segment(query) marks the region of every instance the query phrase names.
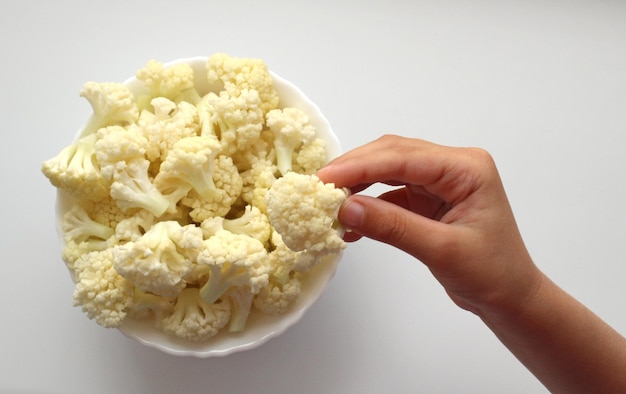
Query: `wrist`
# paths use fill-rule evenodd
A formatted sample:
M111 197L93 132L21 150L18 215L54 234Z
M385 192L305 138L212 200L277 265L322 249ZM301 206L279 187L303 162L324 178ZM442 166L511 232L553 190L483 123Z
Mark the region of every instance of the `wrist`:
M534 282L535 288L528 292L527 298L502 307L483 311L481 318L500 340L551 392L577 393L602 392L623 392L626 382L623 372L626 367L626 339L587 308L541 273L540 277Z
M528 319L535 315L543 309L546 308L547 302L552 296L553 290L556 286L553 282L531 262L525 266L529 268L518 275L514 276L512 281L502 286L502 290L496 293L486 301L477 309L476 313L488 326L497 325L511 325L526 324Z

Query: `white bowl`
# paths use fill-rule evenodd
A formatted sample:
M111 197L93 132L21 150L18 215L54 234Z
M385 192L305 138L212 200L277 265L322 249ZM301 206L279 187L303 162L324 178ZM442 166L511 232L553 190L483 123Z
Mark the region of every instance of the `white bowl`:
M198 343L182 340L167 334L155 328L152 321L144 321L127 318L118 329L125 335L145 345L173 355L184 356L192 356L203 358L228 355L237 352L255 348L280 335L300 320L308 309L320 298L334 274L341 256L337 256L316 266L302 282L302 290L300 296L288 311L278 316L265 315L253 308L248 319L245 330L240 333L230 333L225 329L206 342ZM325 140L329 159L336 157L342 152L338 138L333 132L328 121L317 106L296 86L270 71L275 87L280 99L279 107L297 107L303 110L309 115L311 123L315 126L319 137ZM196 85L201 94L207 93L211 88L206 80L205 65L208 57L183 58L165 64L166 67L178 63L187 63L193 68L196 76ZM57 224L60 228L61 219L71 204L63 193L59 192L57 196ZM142 88L141 82L133 77L124 82L136 94Z

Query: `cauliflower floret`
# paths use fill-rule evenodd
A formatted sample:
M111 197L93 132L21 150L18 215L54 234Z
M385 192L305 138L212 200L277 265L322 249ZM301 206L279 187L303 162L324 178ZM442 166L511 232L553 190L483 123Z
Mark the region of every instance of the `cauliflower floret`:
M128 163L124 162L119 162L115 169L114 180L111 186L110 196L117 201L117 205L124 211L139 208L147 210L157 217L162 216L168 209L172 205L170 200L161 194L152 182L148 174L150 163L148 160L135 160Z
M292 170L294 158L298 149L304 145L309 144L316 139L316 129L309 122L309 118L304 111L292 107L281 109L274 109L266 114L266 124L274 134L274 145L276 152L276 161L278 169L282 175Z
M288 248L284 243L281 236L278 232L274 231L271 237L271 251L268 256L270 269L269 276L269 282L255 297L254 303L255 307L265 313L274 315L284 313L296 300L299 296L301 289L300 273L308 272L317 262L308 255L304 255L305 252L296 252Z
M179 101L182 97L187 101L191 102L200 98L199 94L195 90L194 72L190 65L181 63L165 67L161 62L151 59L147 64L136 72L137 79L143 82L150 92L147 96L141 96L138 100L142 107L149 103L151 98L162 97L175 101Z
M258 240L267 246L272 232L268 217L256 207L247 204L244 209L243 213L239 216L234 218L214 217L206 219L200 224L205 238L212 236L219 230L226 230L238 234L250 236Z
M128 309L127 316L138 320L143 319L154 318L157 324L167 315L173 312L174 306L176 299L173 297L164 297L142 291L135 287L134 290L132 302Z
M91 252L97 252L105 250L111 246L111 239L107 240L92 238L81 242L70 240L65 242L62 249L61 257L72 274L76 282L77 278L75 266L76 261L85 255Z
M198 106L202 125L201 130L201 135L212 135L218 138L222 146L222 153L230 156L238 152L246 152L259 141L264 123L264 114L261 108L262 103L257 91L244 89L236 97L224 92L216 93L209 93L203 97L201 102Z
M124 212L109 195L97 201L86 201L81 203L91 218L96 221L112 228L115 228L119 222L123 220L130 215L135 213L131 211Z
M95 134L89 134L79 139L60 151L58 155L53 158L46 161L42 164L41 170L54 186L66 192L79 199L85 199L97 201L107 196L110 183L100 172L100 168L96 160L95 149L94 145L96 140Z
M273 231L271 238L271 252L269 253L270 275L271 280L282 284L286 283L294 273L306 273L323 260L325 256L338 253L343 247L338 242L343 240L334 237L329 240L333 243L327 244L322 243L316 244L316 248L299 251L295 251L289 248L284 242L281 235L277 231Z
M298 277L289 277L289 279L283 283L271 280L268 285L261 289L261 291L254 297L254 306L265 314L276 315L286 312L299 296L301 292L301 283Z
M336 252L346 247L341 237L340 231L336 228L337 224L336 218L340 205L347 196L346 190L335 188L333 184L324 184L317 176L300 174L289 172L274 183L267 193L266 200L270 222L275 230L280 233L285 244L294 251L301 251L308 250L320 253L331 250Z
M248 286L233 286L225 294L223 298L229 299L231 306L231 316L228 331L232 333L244 331L253 303L254 295Z
M102 172L104 176L113 180L110 189L110 196L115 200L117 205L124 211L140 208L147 210L158 217L164 214L172 204L154 185L149 174L150 161L145 158L145 153L149 142L144 138L136 127L131 127L127 129L120 127L107 127L98 131L98 139L95 145L98 159L101 164Z
M326 164L328 160L327 157L327 152L324 139L316 138L307 143L304 143L296 153L294 162L292 163L294 172L305 174L314 174Z
M146 156L151 162L159 163L165 159L169 151L177 141L183 138L195 136L199 134L200 127L198 110L195 105L183 101L177 104L169 99L162 97L157 97L150 102L154 109L154 113L147 111L142 111L137 124L142 133L148 141Z
M260 160L262 161L255 162L250 169L240 174L243 182L241 197L244 202L256 207L263 213L267 213L267 206L265 202L265 198L268 190L278 177L276 175L277 171L276 166L270 160Z
M82 205L78 204L75 204L64 214L61 226L65 242L72 241L79 243L93 238L102 240L106 240L114 234L114 229L106 225L93 220Z
M217 192L210 198L202 198L193 190L185 197L181 198L181 204L190 208L189 216L196 222L199 223L210 217L219 216L225 216L229 211L240 195L243 185L242 179L236 167L233 163L231 157L220 155L215 158L213 176L213 181Z
M233 97L238 97L243 90L257 90L262 103L261 108L264 114L277 107L279 100L278 95L274 88L272 79L267 66L265 62L260 59L236 58L223 53L218 53L209 57L207 64L207 76L210 83L214 83L220 81L223 85L226 92Z
M220 216L216 216L214 217L210 217L204 220L200 223L200 227L203 232L204 239L207 239L215 235L219 231L225 230L223 225L225 218Z
M116 246L113 253L115 268L119 274L131 281L141 290L163 296L168 297L177 295L186 285L184 277L192 271L192 259L202 246L202 230L194 225L180 226L179 222L171 221L156 222L140 239Z
M123 244L130 241L137 241L155 224L156 220L155 216L148 211L141 209L137 213L122 220L115 226L115 237L118 243Z
M146 151L149 146L149 141L144 137L136 126L133 125L127 128L119 126L111 126L100 129L97 133L97 139L94 145L96 157L100 165L103 176L108 179L112 178L117 164L121 161L127 162L133 160L146 159Z
M95 251L82 255L75 263L76 283L73 295L73 306L80 306L90 319L94 319L99 324L105 327L118 327L126 316L128 307L132 304L133 284L118 274L114 267L113 260L113 253L111 248L107 248L101 251Z
M233 233L247 235L252 237L267 245L271 234L271 227L267 215L260 211L260 209L251 205L247 205L244 209L244 211L241 216L234 218L226 218L223 222L224 229Z
M290 249L286 246L282 239L282 237L277 231L273 231L271 235L271 250L268 255L270 268L270 280L280 283L286 283L289 279L292 272L297 265L298 257L301 252L297 252Z
M222 230L205 240L203 248L197 257L197 263L200 269L205 269L209 271L208 280L200 290L201 297L208 303L213 303L232 287L237 286L248 286L253 294L258 293L262 287L268 283L268 277L269 267L266 250L263 244L256 239L246 235L234 234L226 230Z
M178 296L172 314L167 314L158 324L163 331L179 338L196 342L204 341L212 337L218 333L220 329L227 325L231 316L231 309L230 302L226 299L219 300L213 303L207 303L200 297L198 288L185 288Z
M81 132L80 136L83 137L97 132L100 128L113 125L119 125L123 126L135 123L138 117L139 113L134 96L127 86L121 83L109 82L95 82L91 81L85 83L80 91L80 95L88 100L92 108L93 112L87 124Z
M241 173L251 169L256 164L260 162L269 162L273 164L275 161L275 151L273 147L273 141L274 137L272 132L269 130L264 128L261 133L259 138L256 143L249 147L247 150L234 152L231 156L235 164Z
M74 262L84 255L91 252L101 251L109 247L116 242L112 233L113 229L110 222L103 222L101 217L94 216L91 210L93 203L81 204L76 201L64 215L61 225L61 229L64 240L61 257L74 276L75 272Z
M219 141L215 137L195 136L181 139L174 144L161 165L159 172L154 180L154 184L164 195L175 196L170 199L174 205L192 189L202 200L214 200L219 193L213 179L216 166L216 158L221 149Z

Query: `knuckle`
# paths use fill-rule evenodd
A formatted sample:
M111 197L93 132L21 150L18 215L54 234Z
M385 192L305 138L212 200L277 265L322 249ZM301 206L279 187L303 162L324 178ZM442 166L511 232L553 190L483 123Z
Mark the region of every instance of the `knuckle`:
M405 147L407 144L407 139L408 138L393 134L384 134L378 138L376 142L385 147L390 148L396 149Z
M379 137L380 142L381 141L388 142L393 142L399 139L400 137L396 135L387 133Z
M404 217L397 214L389 214L382 222L374 223L373 224L377 230L378 234L381 239L394 244L402 243L407 236L407 223Z
M495 161L492 155L486 150L482 148L466 148L469 155L479 166L484 167L495 167Z

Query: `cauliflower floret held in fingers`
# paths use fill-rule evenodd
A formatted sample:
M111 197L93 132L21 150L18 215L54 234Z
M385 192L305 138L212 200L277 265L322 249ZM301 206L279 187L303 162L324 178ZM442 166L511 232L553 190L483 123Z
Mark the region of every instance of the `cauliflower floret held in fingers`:
M337 220L337 215L341 204L348 195L348 190L337 188L332 184L324 184L316 175L307 175L290 172L274 182L266 196L269 220L275 230L280 234L285 245L295 251L310 251L320 255L337 253L346 246L342 238L342 231Z

